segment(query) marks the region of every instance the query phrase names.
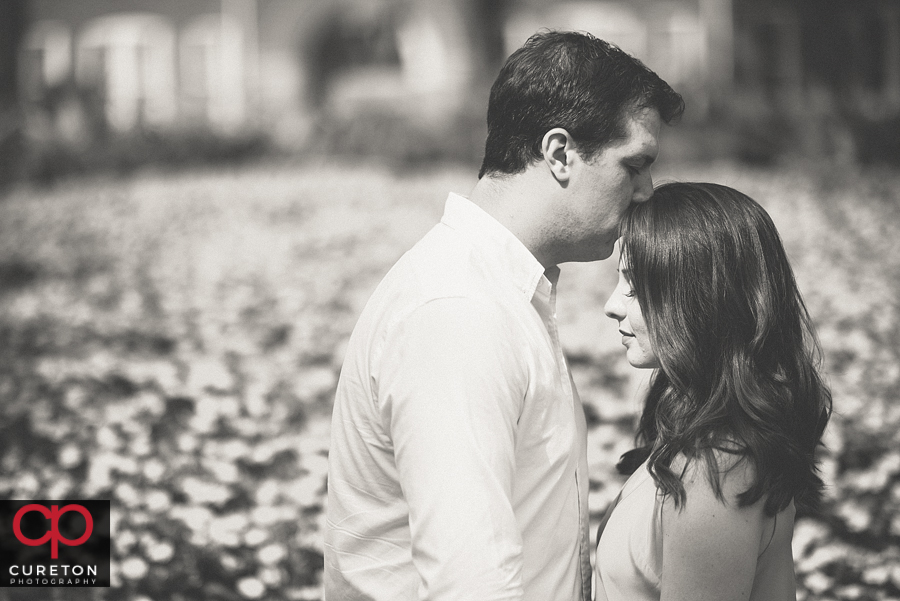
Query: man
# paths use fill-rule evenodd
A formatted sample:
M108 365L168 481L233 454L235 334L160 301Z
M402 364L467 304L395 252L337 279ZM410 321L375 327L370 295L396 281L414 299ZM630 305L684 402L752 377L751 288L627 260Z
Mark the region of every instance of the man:
M441 222L394 266L371 297L351 337L336 396L330 453L325 548L325 594L327 601L476 600L587 600L590 594L585 421L558 338L555 314L555 287L561 262L602 260L612 253L620 217L630 203L645 201L653 191L649 167L657 156L659 124L677 119L684 107L680 96L638 61L600 40L584 34L552 32L535 35L508 59L491 91L485 158L476 184L468 199L451 193Z

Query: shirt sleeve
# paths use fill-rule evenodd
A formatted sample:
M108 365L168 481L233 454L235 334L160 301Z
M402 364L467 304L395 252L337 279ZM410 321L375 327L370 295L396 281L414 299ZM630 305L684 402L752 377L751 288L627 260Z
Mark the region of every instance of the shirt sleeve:
M421 578L420 598L434 601L479 599L484 601L521 599L522 595L522 539L512 505L515 467L516 428L527 386L527 372L509 326L498 309L466 298L448 298L428 302L403 321L385 343L378 393L381 415L391 435L401 486L409 507L413 562Z

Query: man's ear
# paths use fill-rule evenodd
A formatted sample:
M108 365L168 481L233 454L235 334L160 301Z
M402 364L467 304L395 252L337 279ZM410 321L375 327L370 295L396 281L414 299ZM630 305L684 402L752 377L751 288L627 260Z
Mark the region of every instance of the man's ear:
M574 141L569 133L564 128L553 128L544 135L541 148L544 161L557 181L565 186L571 177L572 161L576 154Z

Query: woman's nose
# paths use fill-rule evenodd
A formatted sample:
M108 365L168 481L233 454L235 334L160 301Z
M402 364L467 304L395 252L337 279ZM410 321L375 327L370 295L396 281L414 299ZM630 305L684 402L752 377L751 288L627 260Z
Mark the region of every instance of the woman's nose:
M604 312L607 317L620 321L624 318L624 312L621 299L621 296L616 289L604 305Z

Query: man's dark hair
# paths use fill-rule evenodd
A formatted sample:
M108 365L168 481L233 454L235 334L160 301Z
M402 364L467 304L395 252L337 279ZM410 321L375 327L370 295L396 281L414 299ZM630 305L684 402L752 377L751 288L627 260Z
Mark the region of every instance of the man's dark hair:
M541 144L546 131L558 127L566 129L576 142L581 156L589 160L615 138L626 136L624 118L629 112L645 108L657 109L664 123L670 124L684 112L683 98L645 65L617 47L586 33L543 31L534 35L507 59L492 87L487 114L488 133L479 178L487 174L513 174L522 172L532 163L542 157Z

